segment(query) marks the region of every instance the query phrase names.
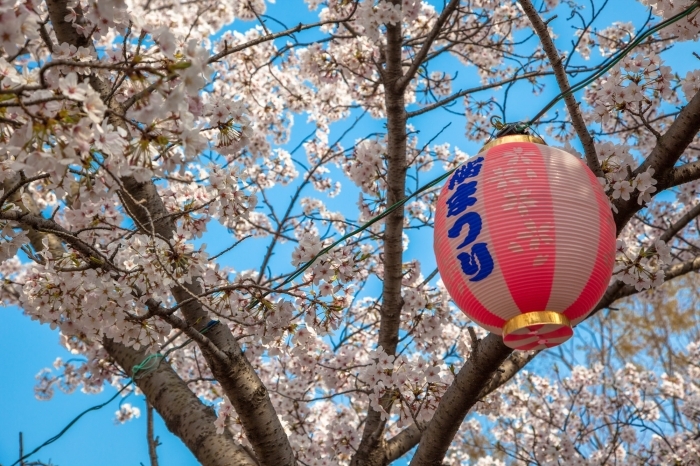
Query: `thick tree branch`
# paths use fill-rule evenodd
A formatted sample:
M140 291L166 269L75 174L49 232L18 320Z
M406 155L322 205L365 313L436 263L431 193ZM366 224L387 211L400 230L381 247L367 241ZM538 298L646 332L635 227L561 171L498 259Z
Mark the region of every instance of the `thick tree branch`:
M695 162L689 163L673 168L669 174L669 188L677 186L700 179L700 160Z
M477 402L484 387L489 383L491 376L512 352L513 350L504 345L501 336L490 333L485 339L481 340L444 395L432 419L423 433L417 450L410 464L414 466L435 466L440 465L450 445L464 418L473 405Z
M479 395L479 399L483 398L501 387L511 380L517 373L521 369L526 366L529 362L533 360L537 353L531 352L513 352L501 365L490 380L483 388Z
M228 327L224 325L215 325L207 334L208 340L229 357L224 361L205 346L200 347L214 376L221 385L241 420L246 435L254 449L258 462L264 466L290 466L295 464L294 454L285 432L270 400L268 391L243 353ZM126 177L121 180L123 188L122 195L126 208L146 234L155 234L163 238L171 238L175 228L174 219L167 212L153 182L138 183L133 177ZM77 46L81 39L74 32L73 28L62 19L68 14L68 0L47 0L50 16L60 42L67 42ZM181 310L188 325L200 332L209 322L209 316L199 300L193 300L182 306ZM191 284L173 287L172 292L177 301L182 301L201 294L200 280L194 278ZM93 74L89 82L106 101L111 93L111 86ZM117 113L122 114L121 108L112 108Z
M700 92L697 93L679 113L676 119L664 134L658 141L651 153L635 172L635 174L644 172L649 168L655 168L655 176L664 175L668 177L670 171L681 156L697 135L700 130ZM665 188L669 183L664 183Z
M387 206L391 206L405 198L405 183L407 167L406 156L406 116L403 90L397 86L402 73L401 62L402 51L401 46L401 25L387 26L387 63L385 73L385 102L387 114ZM379 338L379 343L389 355L394 355L398 342L398 333L401 309L403 305L401 294L403 243L402 239L404 216L404 209L397 209L387 216L384 237L384 267L383 300L381 308L382 319Z
M503 362L483 388L478 396L479 401L506 384L540 352L514 352ZM386 442L386 455L390 462L401 457L417 445L421 438L422 432L428 424L417 426L413 424Z
M72 23L65 20L67 14L67 10L66 6L68 2L64 0L46 0L50 21L59 43L57 44L67 43L79 47L87 47L90 43L90 39L77 32ZM85 22L81 5L77 4L73 9L77 15L76 23L82 26Z
M185 382L176 374L167 362L161 361L156 370L135 380L136 384L163 419L168 429L179 437L192 452L200 463L207 466L253 466L257 464L240 445L235 442L230 433L217 434L214 423L216 416L214 409L203 404L187 386ZM105 338L102 345L129 376L133 377L132 368L143 361L149 355L142 351L138 351Z
M385 451L388 462L394 461L402 457L418 444L422 435L422 431L427 426L423 425L418 426L414 423L386 442Z
M700 256L692 260L687 261L682 263L671 266L665 270L665 281L666 281L682 276L691 272L696 272L700 270ZM631 292L628 294L624 294L627 290L623 290L620 294L619 298L631 295L636 293L636 290Z
M657 192L660 192L672 186L675 173L673 167L696 136L700 130L700 91L691 100L679 113L676 119L658 141L651 153L637 169L633 172L633 176L645 172L650 168L654 169L654 177L657 181ZM618 211L615 217L618 234L636 212L644 206L638 205L637 198L633 197L626 201L619 198L614 204Z
M387 207L397 203L405 197L405 184L407 168L406 153L406 118L404 90L400 85L402 74L402 29L400 21L397 25L387 25L386 66L381 74L385 90L385 104L387 116ZM403 299L401 293L403 254L403 238L404 208L394 210L386 217L383 241L384 245L383 257L384 269L380 326L378 344L390 355L394 355L398 344L401 311L403 306ZM370 408L366 420L360 445L351 462L352 466L385 464L384 450L380 445L385 424L379 412ZM391 407L391 395L387 394L380 402L387 412ZM400 0L395 0L394 4L400 4Z
M563 94L570 90L568 79L562 60L549 34L547 26L541 18L530 0L518 0L532 25L533 29L540 39L544 50L548 58L554 72L560 90ZM604 177L597 155L593 139L588 130L584 121L577 102L573 94L567 93L564 98L566 106L572 121L573 126L582 143L584 150L587 163L589 167L597 177Z

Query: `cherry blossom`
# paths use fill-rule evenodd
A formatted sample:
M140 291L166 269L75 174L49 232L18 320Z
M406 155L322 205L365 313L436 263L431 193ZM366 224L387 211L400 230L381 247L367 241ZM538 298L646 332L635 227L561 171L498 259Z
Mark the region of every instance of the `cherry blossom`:
M419 464L665 464L698 462L697 424L700 401L697 341L672 342L676 356L686 362L661 370L595 348L614 348L612 311L637 316L627 297L664 296L664 282L698 270L698 171L697 101L700 73L691 55L682 68L669 47L698 38L698 14L692 14L651 36L573 97L573 107L559 103L527 128L587 163L604 189L619 231L613 279L605 296L564 354L504 353L497 338L470 321L450 300L432 260L432 228L440 185L427 183L473 158L495 131L492 117L529 119L563 88L551 74L558 69L571 85L600 70L648 26L619 14L597 15L577 2L544 1L537 13L549 22L536 35L524 1L433 2L381 0L284 2L292 20L275 16L282 2L246 1L93 0L80 2L19 0L0 5L0 199L0 293L4 304L19 306L28 317L57 330L62 345L81 360L58 360L37 375L35 396L48 400L58 391L98 393L110 385L133 397L144 396L196 455L199 440L215 439L217 452L241 454L241 464L375 465L414 455ZM653 25L693 5L692 0L647 0ZM509 198L508 211L525 216L534 207L531 190L524 184ZM529 224L513 238L552 243L557 236ZM118 423L139 419L139 409L123 401L114 415ZM184 406L159 406L156 388L179 394ZM520 152L501 176L528 171L529 159ZM321 23L296 25L296 8L310 11ZM201 432L174 421L186 413ZM457 398L470 402L463 413L449 405ZM430 450L441 441L445 451Z

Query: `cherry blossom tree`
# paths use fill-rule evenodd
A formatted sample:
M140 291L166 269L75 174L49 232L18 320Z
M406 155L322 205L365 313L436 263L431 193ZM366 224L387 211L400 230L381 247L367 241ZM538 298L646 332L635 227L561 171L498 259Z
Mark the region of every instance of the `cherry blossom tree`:
M677 47L699 38L700 6L696 0L640 0L649 13L645 23L635 24L621 12L608 22L609 1L381 0L289 0L289 8L309 8L319 21L290 26L266 14L265 0L214 2L207 0L4 0L0 7L0 182L2 303L20 306L29 317L60 330L62 345L85 358L84 364L60 360L39 375L37 397L50 398L54 390L98 392L109 385L139 392L203 465L385 465L404 457L413 465L474 464L698 464L700 460L700 342L695 335L663 352L667 365L643 367L652 355L628 364L612 350L628 316L644 316L639 307L670 300L665 282L700 270L698 227L700 176L700 57ZM547 102L537 95L561 93L564 98L529 128L584 159L607 193L619 235L616 274L590 319L583 358L562 353L512 352L497 335L486 334L454 307L436 272L406 252L409 241L430 235L438 186L427 182L468 159L467 153L414 123L447 115L464 128L467 140L485 142L493 130L491 115L508 122L516 89L527 89L529 119ZM293 151L284 149L302 115L313 130ZM571 44L555 39L566 31L551 27L554 15L567 17ZM217 251L201 242L224 232L229 243ZM551 370L531 372L523 368L533 359L553 364ZM116 415L122 422L141 414L125 403ZM252 257L246 244L265 242L265 253ZM638 307L614 304L639 292ZM473 74L472 87L463 87L457 71ZM602 74L579 90L574 84L598 71ZM250 21L241 33L226 27L233 21ZM344 199L342 212L329 208L335 197ZM681 59L692 70L678 73ZM370 118L373 129L358 129Z

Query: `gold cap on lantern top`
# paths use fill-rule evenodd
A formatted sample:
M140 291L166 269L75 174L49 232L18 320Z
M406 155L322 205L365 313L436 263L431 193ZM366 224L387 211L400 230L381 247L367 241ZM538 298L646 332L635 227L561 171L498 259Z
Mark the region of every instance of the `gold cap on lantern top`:
M543 145L547 145L546 144L543 139L537 136L525 134L513 134L495 138L486 143L481 149L480 153L493 147L501 144L517 142L529 142Z

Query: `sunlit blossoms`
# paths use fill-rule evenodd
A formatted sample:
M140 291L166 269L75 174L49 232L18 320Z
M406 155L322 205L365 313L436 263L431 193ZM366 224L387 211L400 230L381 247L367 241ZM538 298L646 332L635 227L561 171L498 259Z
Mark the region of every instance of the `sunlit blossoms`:
M43 401L61 393L125 390L109 409L118 423L145 421L144 398L202 464L289 465L376 465L413 459L420 464L694 464L698 460L698 342L684 306L693 303L693 272L698 270L700 173L698 151L700 69L689 45L700 30L697 11L647 38L625 57L615 55L646 29L695 5L691 0L626 2L624 16L610 2L510 1L329 0L322 1L10 0L0 3L0 293L4 305L56 331L61 345L71 354L37 368L35 396ZM563 353L508 352L455 308L436 269L431 247L439 182L429 183L477 155L498 122L528 121L558 92L562 75L572 86L619 58L615 65L573 95L573 107L559 101L526 129L583 158L605 191L617 230L615 273L602 300ZM655 308L676 298L678 308L656 313L645 339L667 334L667 344L631 351L642 330L644 303ZM508 211L525 212L530 204L514 196ZM527 14L529 4L545 24L539 31ZM672 279L688 280L679 292Z

